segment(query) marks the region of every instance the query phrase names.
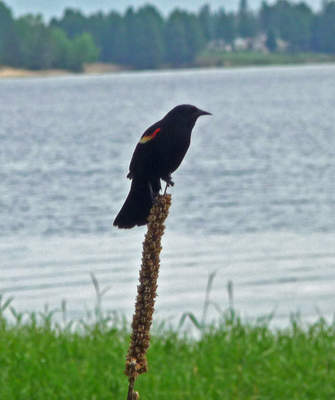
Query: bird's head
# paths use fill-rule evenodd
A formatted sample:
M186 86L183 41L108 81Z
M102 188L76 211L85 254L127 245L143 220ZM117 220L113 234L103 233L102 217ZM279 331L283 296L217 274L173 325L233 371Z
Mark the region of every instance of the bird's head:
M198 108L189 104L181 104L168 112L164 118L175 122L180 125L189 125L193 127L196 121L200 116L205 115L213 115L206 111L201 110Z

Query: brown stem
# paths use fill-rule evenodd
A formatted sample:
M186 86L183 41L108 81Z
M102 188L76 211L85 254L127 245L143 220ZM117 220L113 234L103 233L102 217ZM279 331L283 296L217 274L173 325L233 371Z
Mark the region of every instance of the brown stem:
M135 312L133 316L131 340L126 358L126 364L125 373L128 377L129 383L129 387L127 400L135 400L138 393L133 391L136 378L141 374L148 371L146 355L147 350L150 344L150 330L152 323L152 318L157 290L157 282L160 264L161 240L165 227L164 223L168 215L171 202L171 195L164 194L156 196L156 204L153 205L148 220L147 232L143 244L142 261L139 279L138 292L135 305Z
M137 392L134 392L135 378L129 378L129 382L128 391L127 400L138 400L139 396Z

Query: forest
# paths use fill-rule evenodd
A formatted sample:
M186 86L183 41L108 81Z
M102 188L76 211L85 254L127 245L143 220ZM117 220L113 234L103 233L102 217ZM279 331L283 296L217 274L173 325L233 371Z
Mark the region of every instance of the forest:
M213 12L209 5L204 5L197 14L180 9L174 9L166 18L153 6L145 5L137 9L130 7L123 14L113 11L105 14L101 12L86 16L79 10L69 8L64 10L62 18L53 18L47 24L41 15L26 15L14 19L12 10L0 0L0 65L37 70L53 68L81 71L85 63L96 62L111 63L137 69L152 69L164 66L175 67L192 66L199 55L207 48L217 48L223 51L236 51L236 38L251 40L261 36L265 37L266 50L270 53L282 51L298 54L303 52L335 54L335 1L324 1L320 11L315 12L303 2L295 3L285 0L279 0L271 5L264 1L257 12L250 11L246 0L241 0L237 12L226 12L223 7ZM279 47L279 42L285 43L284 49Z

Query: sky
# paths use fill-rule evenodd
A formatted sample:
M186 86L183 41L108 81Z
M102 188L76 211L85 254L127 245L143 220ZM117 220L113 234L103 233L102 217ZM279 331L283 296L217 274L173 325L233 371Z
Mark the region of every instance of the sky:
M153 5L164 15L168 15L170 11L176 8L185 9L189 11L197 11L205 4L209 4L212 10L216 10L221 7L228 11L234 11L238 9L239 0L186 0L184 1L178 0L91 0L0 0L11 8L15 17L29 13L36 14L42 14L45 20L49 20L52 17L61 17L65 8L72 8L81 10L84 14L88 15L100 11L107 12L114 10L123 13L129 6L133 6L135 9L149 3ZM322 0L303 0L307 4L315 11L321 8L321 4ZM255 10L259 9L262 0L248 0L249 7ZM275 0L267 0L270 5ZM300 2L301 0L294 0L291 2Z

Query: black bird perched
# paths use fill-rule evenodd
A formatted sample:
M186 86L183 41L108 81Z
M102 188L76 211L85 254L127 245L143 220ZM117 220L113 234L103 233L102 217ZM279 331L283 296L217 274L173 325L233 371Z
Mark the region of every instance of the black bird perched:
M147 224L147 219L154 201L155 196L161 189L161 179L166 182L167 186L173 186L174 184L171 178L171 174L179 167L190 145L191 133L198 117L211 114L191 105L179 105L171 110L164 118L154 124L145 131L141 137L136 147L131 160L127 177L132 180L131 188L124 204L114 221L113 225L122 228L130 228Z

